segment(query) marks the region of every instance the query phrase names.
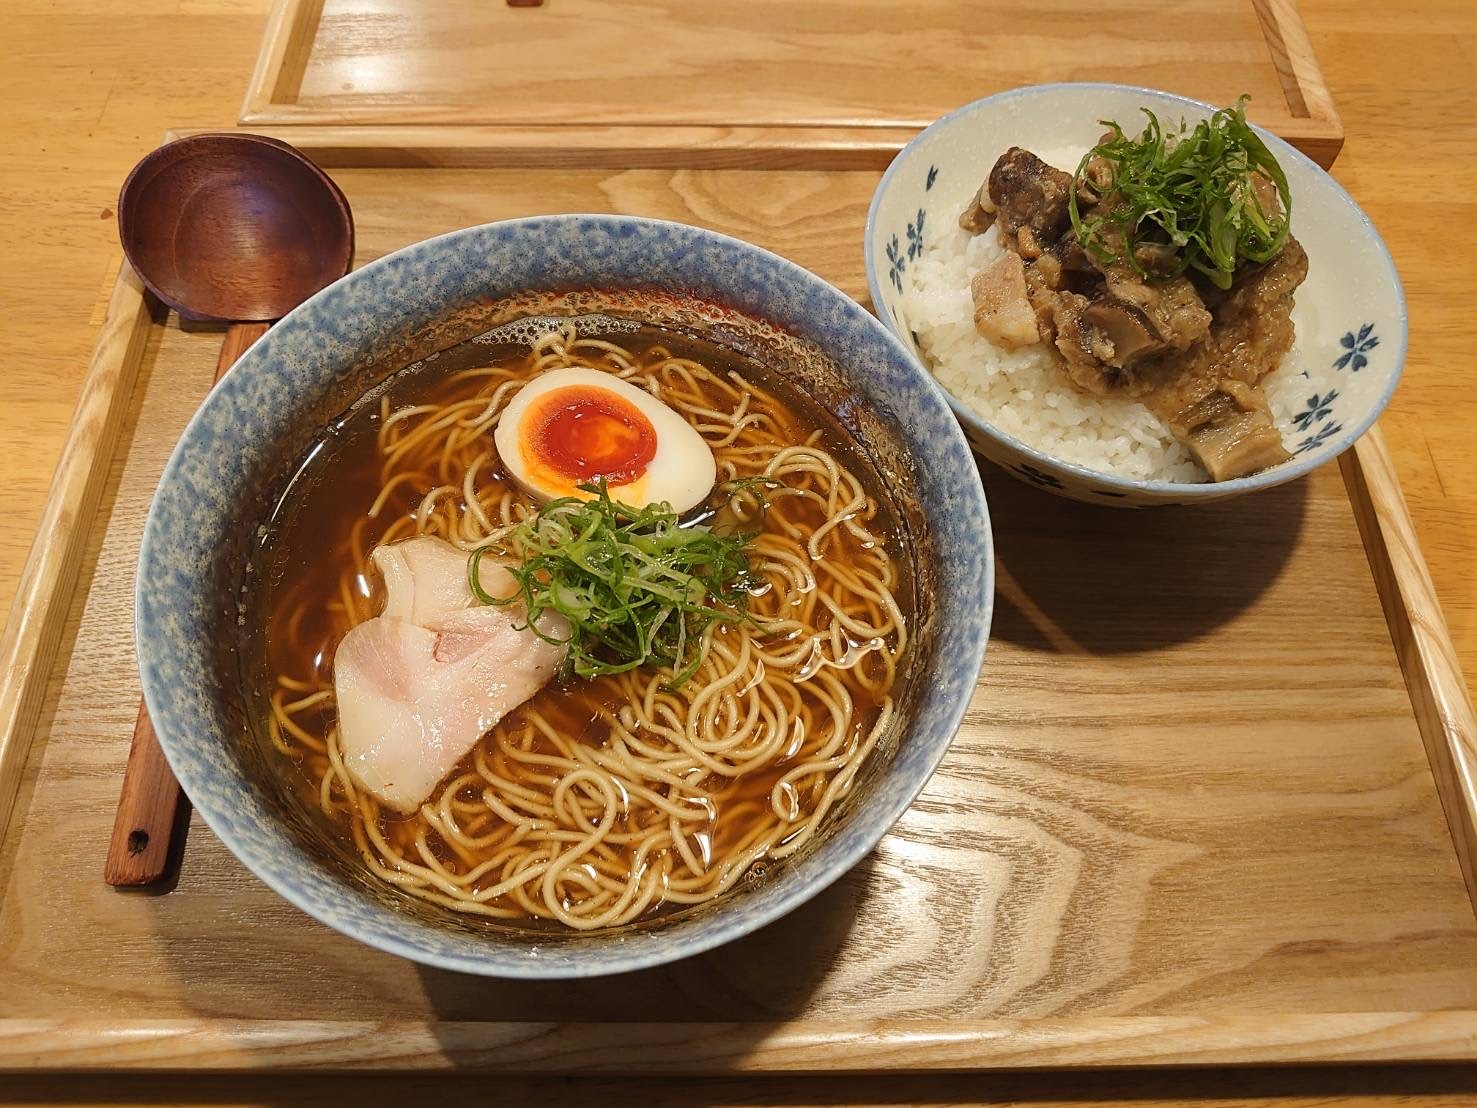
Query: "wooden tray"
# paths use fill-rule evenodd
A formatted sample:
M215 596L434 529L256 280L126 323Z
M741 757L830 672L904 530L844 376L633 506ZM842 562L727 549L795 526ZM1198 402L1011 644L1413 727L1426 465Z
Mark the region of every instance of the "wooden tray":
M1117 512L1058 501L985 467L999 556L999 595L990 653L966 721L930 787L876 852L837 886L767 930L697 959L628 977L541 985L460 977L378 954L310 920L258 884L197 821L177 887L161 895L118 893L100 875L138 695L131 639L132 575L143 518L165 457L210 380L220 334L188 332L158 314L127 271L117 285L42 530L0 653L0 801L16 800L0 853L0 1068L489 1068L515 1070L688 1072L1157 1065L1477 1058L1477 923L1472 902L1477 763L1472 714L1381 437L1372 431L1343 462L1277 491L1199 509ZM505 216L584 210L637 213L698 222L775 249L864 297L860 228L876 172L480 168L490 144L421 127L413 147L390 148L361 128L295 130L290 136L331 171L358 213L360 263L426 235Z
M277 0L240 117L241 124L471 124L492 126L513 148L621 148L632 165L641 151L715 143L760 149L750 164L774 169L773 152L843 145L879 168L922 127L962 104L1003 89L1040 82L1098 80L1163 88L1222 104L1249 92L1253 117L1328 167L1343 143L1343 131L1293 0L1118 0L1106 5L1074 0L918 0L903 6L887 0L644 0L549 0L539 8L512 8L500 0Z

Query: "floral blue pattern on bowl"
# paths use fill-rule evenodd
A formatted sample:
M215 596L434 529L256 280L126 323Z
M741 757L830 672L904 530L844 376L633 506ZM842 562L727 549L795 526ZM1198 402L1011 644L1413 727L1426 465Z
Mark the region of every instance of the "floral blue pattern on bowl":
M909 805L943 757L972 694L988 635L993 595L993 549L985 500L969 448L940 390L898 341L850 297L783 258L724 235L678 224L611 216L558 216L504 222L456 231L383 257L314 296L250 349L194 416L167 464L143 536L137 583L136 636L145 698L161 743L181 783L210 828L251 871L306 913L373 947L445 969L507 977L566 978L628 971L689 956L757 929L812 897L865 857ZM256 506L272 493L263 477L298 455L352 385L351 368L406 333L517 294L583 289L635 290L681 308L704 301L814 344L839 368L848 396L889 429L887 449L906 460L895 477L919 514L931 616L919 629L917 691L889 761L848 796L846 809L813 851L778 868L756 885L704 909L602 935L534 936L435 917L387 887L358 876L353 863L313 849L306 814L293 817L244 722L233 596L221 583L239 581L244 561L233 554L265 517Z
M1288 176L1293 199L1293 229L1310 255L1310 275L1297 293L1299 332L1291 373L1309 365L1330 366L1343 382L1319 389L1283 428L1295 457L1271 470L1227 482L1195 484L1132 479L1105 474L1050 455L1003 432L958 400L950 400L974 449L1015 476L1060 495L1085 502L1127 507L1208 502L1286 483L1337 457L1367 430L1390 399L1403 367L1407 342L1407 310L1394 262L1366 214L1326 172L1285 142L1258 129ZM1013 144L1040 150L1093 146L1102 131L1099 120L1116 119L1127 125L1146 106L1165 120L1199 120L1214 110L1210 105L1156 90L1109 84L1069 83L1020 88L971 103L936 121L899 153L879 184L870 207L864 240L869 286L875 311L922 363L927 361L901 311L906 276L927 242L926 229L952 225L1001 152Z

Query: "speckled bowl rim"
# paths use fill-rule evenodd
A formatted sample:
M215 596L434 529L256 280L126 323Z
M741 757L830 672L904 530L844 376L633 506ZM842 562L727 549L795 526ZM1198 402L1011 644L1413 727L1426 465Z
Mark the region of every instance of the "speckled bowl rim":
M1183 482L1129 478L1095 469L1051 455L995 427L946 390L947 400L961 422L972 430L1034 460L1061 469L1082 479L1123 493L1140 492L1172 495L1187 503L1201 497L1218 500L1237 493L1278 486L1301 477L1343 453L1372 426L1388 404L1403 373L1409 342L1408 308L1403 287L1391 253L1366 213L1333 176L1302 152L1266 129L1253 125L1256 132L1280 158L1292 158L1324 177L1336 196L1351 208L1382 259L1398 302L1399 345L1388 382L1365 416L1339 437L1286 463L1250 476L1219 482ZM873 241L880 204L892 180L912 150L932 134L985 106L1067 90L1136 93L1207 112L1218 110L1207 102L1149 87L1107 82L1058 82L1016 88L979 99L943 115L902 148L885 171L873 195L864 228L864 253L870 297L875 306L885 302ZM901 341L900 325L886 313L880 313L884 325ZM909 353L928 371L920 354Z
M974 538L983 544L978 610L957 617L956 635L938 643L938 670L955 674L956 694L935 715L933 747L911 781L891 804L874 803L846 814L846 834L835 834L805 859L808 876L740 912L715 910L666 943L652 944L646 952L622 955L620 943L584 948L569 967L522 958L507 958L495 943L473 956L430 951L400 937L373 930L319 908L287 875L309 884L315 876L301 865L281 867L278 859L237 838L203 780L196 780L191 762L175 753L170 735L193 721L177 719L143 663L144 648L162 632L150 630L142 567L155 562L156 513L162 490L177 478L192 439L206 419L207 407L243 385L235 368L206 397L181 434L161 474L141 540L135 592L134 632L144 699L168 762L207 826L248 870L275 892L310 917L373 948L436 968L496 978L536 980L579 979L641 970L691 957L735 940L780 919L824 891L869 855L922 792L949 750L969 704L986 652L994 605L995 576L993 531L983 487L979 482L974 457L959 426L940 411L940 422L955 432L945 441L919 442L904 425L904 441L945 465L959 465L981 529ZM274 339L289 333L295 318L414 253L435 251L488 229L516 224L532 227L571 222L636 226L657 234L666 229L708 238L718 246L747 252L821 296L832 298L845 317L892 352L899 366L915 369L911 385L947 411L949 397L895 334L858 302L811 271L771 251L720 232L672 221L620 215L572 213L505 220L454 230L409 245L374 260L315 294L271 329L241 358L269 359Z

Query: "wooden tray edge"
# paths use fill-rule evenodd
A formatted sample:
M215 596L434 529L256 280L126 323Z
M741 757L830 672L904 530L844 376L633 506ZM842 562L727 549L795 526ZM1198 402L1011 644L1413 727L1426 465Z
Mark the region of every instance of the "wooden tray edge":
M271 113L273 107L294 96L306 65L311 40L321 14L323 0L276 0L268 16L257 58L240 109L240 120L255 119Z
M385 123L383 107L306 108L294 102L307 65L324 0L277 0L269 14L257 60L237 118L242 127L359 127L391 133L430 127L481 136L476 145L486 155L515 159L501 164L563 166L777 168L881 168L930 121L879 123L873 125L772 127L566 124L541 126L457 123L440 107L419 107L395 123ZM1268 121L1272 130L1326 169L1332 166L1344 143L1344 133L1295 0L1251 0L1284 92L1284 108Z
M812 169L885 169L901 149L916 136L921 128L901 126L809 127L750 127L607 125L504 126L471 124L345 123L340 115L298 110L241 118L242 128L300 145L340 132L364 133L383 156L402 159L374 164L479 167ZM1343 146L1343 132L1317 119L1290 119L1275 131L1325 170L1331 167Z
M1456 653L1388 450L1376 425L1339 459L1402 671L1471 900L1477 905L1477 720Z
M1295 0L1252 0L1263 30L1274 65L1282 82L1290 114L1316 121L1338 136L1339 145L1343 140L1342 124L1322 74L1305 25Z
M480 168L531 168L846 170L883 170L918 131L911 128L880 127L752 128L695 126L659 127L630 125L514 127L476 125L356 124L257 121L242 128L310 150L322 166ZM171 131L173 137L221 128L190 128Z
M151 301L131 268L124 264L117 277L33 541L0 642L0 839L4 838L65 623L88 533L107 475L153 317Z
M1276 1013L1239 1017L1129 1017L815 1024L802 1032L782 1024L691 1023L528 1024L467 1022L206 1020L143 1021L125 1026L102 1020L0 1020L0 1072L102 1070L164 1071L451 1070L576 1074L623 1073L859 1072L1168 1066L1189 1067L1274 1063L1469 1062L1477 1059L1477 1010L1436 1012Z

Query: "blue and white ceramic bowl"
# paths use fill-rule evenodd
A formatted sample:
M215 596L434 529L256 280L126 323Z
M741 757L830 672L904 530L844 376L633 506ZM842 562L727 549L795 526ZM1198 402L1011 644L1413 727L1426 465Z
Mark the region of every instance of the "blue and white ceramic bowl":
M1307 374L1306 395L1282 422L1296 456L1272 470L1231 481L1200 484L1116 477L1056 458L992 426L988 412L976 412L954 397L950 400L975 450L1019 478L1076 501L1127 507L1208 502L1286 483L1338 456L1368 428L1388 402L1402 369L1407 345L1407 317L1402 289L1390 254L1364 212L1328 174L1297 150L1265 131L1259 131L1286 173L1293 199L1293 231L1309 253L1310 275L1296 293L1299 332L1291 371ZM1115 119L1131 132L1143 106L1167 121L1196 121L1213 112L1212 106L1163 92L1130 86L1074 83L1026 87L979 100L937 120L898 154L875 191L865 231L865 255L875 311L921 361L927 361L900 303L913 265L940 229L952 226L1001 153L1013 144L1040 151L1091 148L1103 132L1100 120Z
M631 970L686 957L752 931L809 899L862 859L910 804L944 755L972 693L985 648L993 596L991 530L976 465L944 396L904 347L862 307L824 281L774 254L717 233L677 224L609 216L565 216L510 221L453 232L381 258L317 294L255 345L206 399L167 464L146 525L138 570L136 636L146 702L167 757L194 805L219 838L263 881L315 918L381 950L447 969L506 977L569 978ZM570 935L499 930L405 897L366 876L350 848L288 794L247 720L237 597L251 539L292 467L332 417L399 365L521 315L591 311L634 313L653 322L679 325L748 348L812 393L861 441L897 495L912 549L919 606L910 675L896 732L862 775L814 849L704 908L605 933Z

